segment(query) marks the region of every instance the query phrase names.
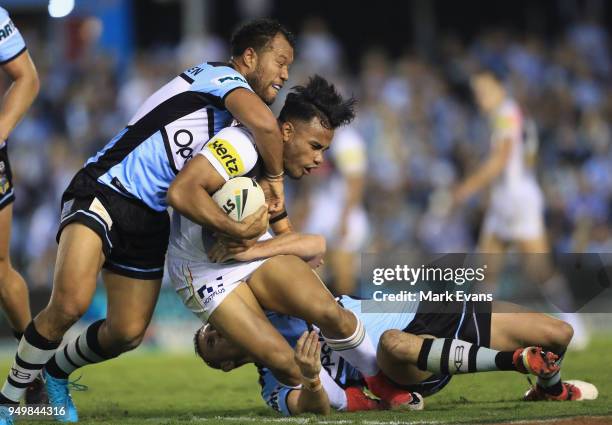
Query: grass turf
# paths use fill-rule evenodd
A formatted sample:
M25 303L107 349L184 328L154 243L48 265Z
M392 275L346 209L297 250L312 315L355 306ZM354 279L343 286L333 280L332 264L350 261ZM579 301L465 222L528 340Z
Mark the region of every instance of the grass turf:
M217 372L207 368L194 355L175 355L133 352L111 362L86 367L80 382L89 386L89 391L72 393L81 418L81 424L156 424L277 423L281 417L266 407L260 397L256 371L251 365L230 373ZM291 421L295 423L318 423L325 420L330 424L371 424L426 423L445 424L466 423L470 424L520 420L532 420L576 416L609 416L612 424L612 372L609 367L612 350L612 334L595 338L588 350L578 353L569 353L564 362L563 377L569 379L582 379L593 383L599 388L599 399L591 402L575 403L550 402L528 403L518 401L527 387L526 377L513 373L490 373L456 376L444 390L426 400L425 410L420 412L372 412L348 414L334 414L326 419L306 416ZM10 362L6 358L0 365L6 370Z

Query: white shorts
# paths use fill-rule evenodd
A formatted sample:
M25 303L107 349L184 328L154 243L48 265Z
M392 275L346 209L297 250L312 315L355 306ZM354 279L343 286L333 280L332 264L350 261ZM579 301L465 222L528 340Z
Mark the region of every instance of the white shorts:
M527 182L519 187L511 189L496 186L492 193L490 205L485 214L483 229L484 234L492 234L507 242L535 239L544 235L543 207L543 196L536 183Z
M267 260L261 260L241 263L237 262L224 265L184 259L169 252L167 260L167 272L175 290L185 305L189 309L206 324L209 318L214 311L232 291L236 289L240 283L244 281L259 267Z

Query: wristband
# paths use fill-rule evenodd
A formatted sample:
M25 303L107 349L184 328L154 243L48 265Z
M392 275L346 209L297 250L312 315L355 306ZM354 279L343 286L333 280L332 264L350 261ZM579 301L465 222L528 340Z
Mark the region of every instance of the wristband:
M278 174L271 174L267 172L266 172L264 176L265 178L266 179L270 181L282 181L284 176L284 171L282 171Z
M303 389L310 392L316 392L322 389L322 384L320 379L319 376L313 379L305 378L307 377L302 376L302 389Z
M282 212L275 216L269 219L269 224L273 224L287 217L288 215L286 210L283 210Z

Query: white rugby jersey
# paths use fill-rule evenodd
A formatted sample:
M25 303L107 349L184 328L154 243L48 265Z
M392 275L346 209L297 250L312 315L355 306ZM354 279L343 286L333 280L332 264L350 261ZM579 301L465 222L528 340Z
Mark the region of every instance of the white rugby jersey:
M146 100L125 128L118 134L100 151L86 162L85 171L99 182L127 196L140 200L155 211L164 211L167 207L166 199L168 187L182 167L218 132L231 124L233 117L225 107L225 98L235 89L242 88L253 91L242 75L225 63L208 62L188 69L161 88ZM229 176L239 176L240 168L227 168Z
M492 144L500 143L505 139L511 139L511 148L510 157L505 167L501 176L494 184L494 188L513 188L519 186L527 180L533 182L533 175L530 168L526 163L525 124L520 108L514 100L507 98L493 114L491 118L492 136Z
M226 181L234 177L242 176L257 177L260 170L259 157L253 137L245 127L237 126L223 129L208 142L197 155L202 155L211 163L216 170ZM228 266L210 262L206 254L205 247L213 243L211 231L174 211L172 218L168 256L210 265L211 273L220 272ZM268 233L260 238L266 239L272 236Z

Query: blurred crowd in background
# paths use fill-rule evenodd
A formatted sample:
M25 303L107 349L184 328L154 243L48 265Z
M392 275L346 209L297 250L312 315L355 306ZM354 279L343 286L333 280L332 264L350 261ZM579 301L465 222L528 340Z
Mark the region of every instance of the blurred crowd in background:
M475 248L486 196L475 198L465 207L447 213L435 201L481 162L490 146L488 122L475 107L469 90L470 73L481 64L504 71L511 94L537 126L539 149L536 171L546 198L546 223L553 249L557 252L612 252L612 148L612 91L610 37L604 26L595 19L578 19L560 36L551 40L534 35L503 30L485 31L468 43L453 35L442 36L437 51L426 58L412 52L409 45L401 56L391 56L384 46L365 48L356 66L348 68L343 46L323 20L313 18L294 30L298 37L296 60L283 93L315 72L336 83L344 94L353 94L358 100L358 118L353 125L366 142L368 164L364 203L371 222L366 251L410 250L419 245L432 252L469 252ZM83 23L80 43L62 49L16 19L41 76L42 88L37 101L8 141L16 188L12 250L13 264L22 271L31 287L51 286L55 255L60 196L71 178L89 156L101 148L126 124L129 118L150 94L189 66L202 62L228 59L227 42L212 33L201 39L185 40L177 46L158 46L138 53L127 67L119 68L114 59L95 49L96 25ZM273 107L278 110L283 101L282 95Z

